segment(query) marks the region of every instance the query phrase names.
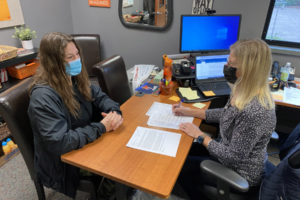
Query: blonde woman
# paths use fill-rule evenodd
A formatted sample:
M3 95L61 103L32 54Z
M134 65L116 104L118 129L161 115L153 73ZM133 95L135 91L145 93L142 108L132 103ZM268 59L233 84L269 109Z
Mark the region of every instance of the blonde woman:
M215 122L219 123L220 134L218 139L213 139L202 132L198 127L191 123L184 123L179 126L181 130L192 137L197 139L198 143L202 146L199 151L199 156L189 156L186 162L179 178L179 182L183 187L191 199L199 199L199 193L195 188L207 181L201 173L200 166L200 162L206 159L213 159L232 169L241 175L249 182L250 186L255 186L259 185L263 172L267 145L275 128L276 120L274 105L269 89L268 78L271 68L271 52L268 46L264 41L258 39L238 41L230 47L230 54L227 65L224 66L224 75L226 79L232 87L232 92L229 100L224 108L203 110L194 110L179 106L179 104L173 105L173 112L177 115L192 116L207 120L209 122Z
M38 177L45 186L52 188L69 196L74 199L80 178L79 169L62 162L60 158L62 154L81 148L88 143L92 142L105 133L116 129L122 124L123 120L119 106L119 104L110 99L100 88L90 84L87 73L83 64L79 49L74 40L71 36L61 33L48 33L42 39L40 44L39 53L41 66L34 79L31 89L28 113L34 134L35 156L34 162Z

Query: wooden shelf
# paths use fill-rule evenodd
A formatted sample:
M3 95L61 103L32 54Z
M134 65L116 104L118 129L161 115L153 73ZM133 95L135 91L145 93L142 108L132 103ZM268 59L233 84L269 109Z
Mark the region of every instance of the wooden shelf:
M0 62L0 69L8 67L17 65L23 63L27 62L36 58L38 54L38 48L37 50L36 48L31 51L27 51L26 53L22 54L10 59ZM21 80L13 78L8 75L8 81L3 83L0 84L2 84L2 88L0 88L0 93L13 86L23 80ZM4 138L8 137L10 134L8 133L1 136L0 137L1 141ZM0 121L3 121L2 117L0 115ZM2 147L1 144L0 147Z
M13 58L0 62L0 69L3 68L4 68L17 65L23 63L27 62L36 58L38 54L38 50L39 49L35 48L32 50L25 51L25 53L24 54L20 54L17 56ZM2 88L0 89L0 93L20 82L21 80L16 79L11 77L8 74L8 81L3 83L2 84Z

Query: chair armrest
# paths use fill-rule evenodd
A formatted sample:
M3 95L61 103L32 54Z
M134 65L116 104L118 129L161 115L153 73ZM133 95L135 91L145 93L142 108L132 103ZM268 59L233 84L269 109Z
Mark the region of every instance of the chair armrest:
M212 176L221 181L226 183L231 187L239 191L244 192L248 191L249 187L248 181L239 175L239 174L223 165L217 162L210 160L206 160L202 162L201 161L200 167L203 172Z

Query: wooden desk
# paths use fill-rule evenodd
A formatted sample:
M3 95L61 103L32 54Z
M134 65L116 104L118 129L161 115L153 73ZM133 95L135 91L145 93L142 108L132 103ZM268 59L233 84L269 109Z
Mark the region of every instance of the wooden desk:
M283 102L283 92L284 91L280 90L278 91L272 92L272 95L275 101L276 107L276 118L277 116L276 131L277 133L288 134L292 133L291 132L296 126L300 121L299 120L300 110L300 106L294 105L289 103Z
M278 105L287 107L296 108L300 109L300 106L299 106L292 104L287 103L279 100L275 100L275 104Z
M283 90L277 90L279 91L275 91L271 92L271 93L276 105L284 106L286 107L297 108L299 109L300 107L300 106L299 106L285 102L283 100L284 93Z
M183 165L192 143L193 139L180 131L172 129L160 128L159 129L165 130L182 134L176 157L171 157L126 147L126 145L134 132L137 126L148 127L147 124L148 117L146 113L154 101L172 104L174 104L174 101L169 100L168 97L160 95L160 96L145 95L142 97L133 96L121 106L124 118L124 122L120 128L114 132L106 133L98 139L92 143L87 145L81 149L70 152L61 156L62 161L100 175L127 185L147 192L162 198L167 198L170 194L174 186ZM194 123L200 126L201 120L195 118ZM207 102L205 108L208 108L210 102ZM183 106L192 106L187 104L183 103ZM158 127L149 127L153 129Z

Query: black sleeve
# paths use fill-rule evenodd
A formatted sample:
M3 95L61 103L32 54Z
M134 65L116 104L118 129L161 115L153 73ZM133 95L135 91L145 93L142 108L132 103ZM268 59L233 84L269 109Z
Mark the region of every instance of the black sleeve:
M69 114L61 99L55 92L51 91L50 92L42 88L43 89L37 89L33 91L30 100L30 104L28 109L28 113L36 141L42 143L43 147L47 149L50 152L57 155L61 155L75 149L78 149L82 147L86 144L91 142L98 138L100 135L106 131L104 125L101 123L93 122L83 127L80 127L73 130L71 128Z
M100 87L93 85L91 85L91 89L93 98L93 104L99 111L99 112L103 112L107 113L111 111L115 111L122 115L119 104L111 99L110 97L103 92L102 91ZM102 113L98 113L100 114Z

